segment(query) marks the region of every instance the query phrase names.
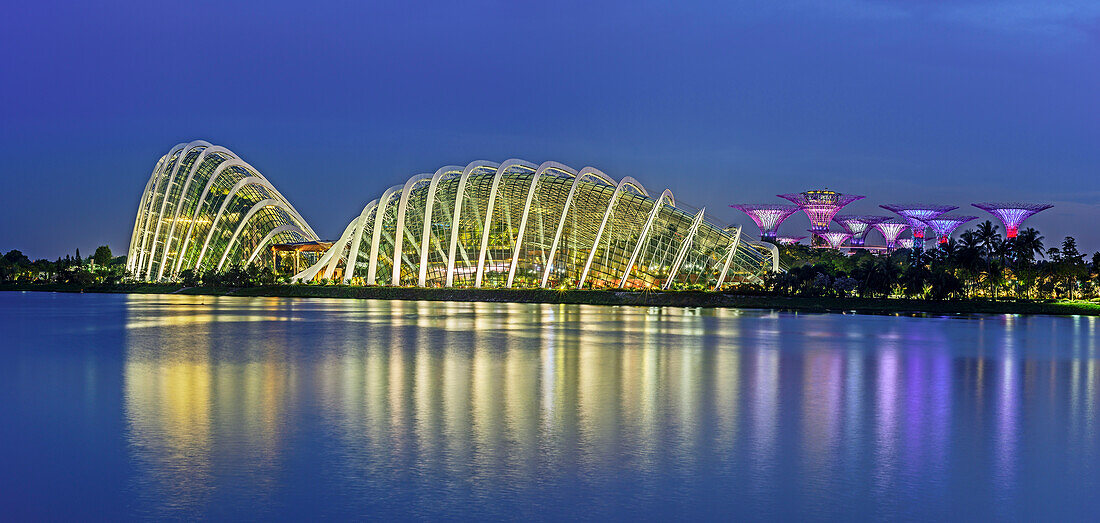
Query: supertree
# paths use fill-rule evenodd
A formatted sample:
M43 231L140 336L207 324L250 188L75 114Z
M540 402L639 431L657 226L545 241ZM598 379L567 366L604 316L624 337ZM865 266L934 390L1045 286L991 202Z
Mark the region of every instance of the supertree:
M961 225L978 218L975 216L955 216L943 215L936 218L925 221L936 233L939 239L939 244L946 244L951 234Z
M800 208L796 205L784 204L734 204L729 206L745 213L755 222L759 229L761 240L774 240L776 236L778 228L783 221Z
M898 244L898 237L909 227L908 223L891 219L886 221L875 224L875 228L882 234L885 240L887 250L891 251L897 248Z
M791 245L798 244L801 240L806 238L806 236L779 236L776 238L776 242L783 245Z
M833 219L853 235L849 245L856 246L863 246L867 235L876 224L887 221L891 218L887 216L861 215L838 215Z
M996 202L994 203L973 203L972 205L988 212L995 216L1004 224L1007 238L1015 238L1022 223L1031 216L1037 213L1052 207L1052 204L1038 203L1006 202Z
M833 249L840 249L847 240L852 237L852 234L848 232L838 231L827 231L821 232L814 233L824 239L828 246Z
M819 233L828 232L830 223L839 210L853 201L864 198L864 196L844 194L827 190L813 190L800 193L782 194L777 196L788 200L797 205L808 216L810 223L810 232L814 235L811 239L811 244L817 244L822 238Z
M906 238L898 240L898 243L901 248L909 249L913 249L915 245L916 238L912 237L908 237L910 238Z
M935 218L945 213L958 208L957 206L944 205L912 204L887 204L879 206L897 214L906 220L909 224L913 234L914 242L913 246L917 249L923 249L924 232L927 225L927 221Z

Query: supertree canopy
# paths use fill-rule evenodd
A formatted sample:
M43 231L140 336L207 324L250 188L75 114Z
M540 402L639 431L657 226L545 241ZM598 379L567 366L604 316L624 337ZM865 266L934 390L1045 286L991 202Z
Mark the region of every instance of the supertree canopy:
M784 220L799 209L798 205L782 204L734 204L729 206L745 213L755 222L759 229L761 238L765 240L775 238L777 233L777 229Z
M886 242L886 246L888 250L894 250L898 245L898 237L909 227L908 223L892 219L891 220L880 222L873 226L880 231Z
M805 212L811 223L811 233L822 233L828 231L830 222L839 210L853 201L864 198L864 196L843 194L827 190L813 190L800 193L784 194L777 195L792 202Z
M802 240L806 238L806 236L780 236L775 239L777 243L784 245L791 245L798 244Z
M899 246L906 249L913 249L915 245L915 238L911 237L910 238L906 238L898 240Z
M876 224L887 221L891 218L887 216L859 215L838 215L833 219L838 223L845 228L848 232L852 233L850 244L854 246L863 246L867 235Z
M945 205L913 204L887 204L879 206L897 214L906 220L909 224L912 230L914 241L914 246L919 249L923 247L924 231L927 226L927 221L936 218L945 213L959 208L956 206Z
M1052 207L1052 204L1038 203L1006 202L996 202L994 203L973 203L972 205L988 212L994 215L1004 224L1007 238L1016 238L1021 223L1031 216L1037 213Z
M838 249L842 247L846 240L852 237L851 233L840 231L827 231L815 233L826 241L829 247L834 249Z
M939 244L945 244L952 233L961 225L978 218L975 216L954 216L945 215L925 221L936 233L939 239Z

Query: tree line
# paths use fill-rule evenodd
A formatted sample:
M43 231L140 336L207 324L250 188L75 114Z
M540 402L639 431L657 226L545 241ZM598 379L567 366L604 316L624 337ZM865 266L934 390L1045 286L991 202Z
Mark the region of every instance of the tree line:
M790 270L771 276L766 286L772 293L791 296L826 296L901 297L931 299L970 298L1087 299L1100 297L1100 251L1088 259L1079 250L1073 236L1066 236L1058 246L1046 248L1043 235L1033 228L1024 229L1014 238L1003 238L997 225L986 221L943 244L930 246L925 250L899 249L887 255L876 255L862 249L848 256L833 249L817 249L802 245L780 246L781 261Z
M79 249L76 249L75 254L58 257L56 261L45 259L31 260L19 250L10 250L0 258L0 281L11 282L52 282L88 285L99 283L119 283L127 276L125 269L125 256L114 257L109 247L103 245L96 248L93 254L85 258L81 256Z

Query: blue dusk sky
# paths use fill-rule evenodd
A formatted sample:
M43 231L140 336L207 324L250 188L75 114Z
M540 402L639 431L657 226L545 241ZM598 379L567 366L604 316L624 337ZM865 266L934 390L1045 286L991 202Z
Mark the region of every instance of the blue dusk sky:
M202 139L230 148L269 177L322 236L334 239L363 205L391 185L444 165L513 158L597 167L615 178L632 175L656 193L668 187L684 205L704 207L716 222L752 224L727 205L737 202L780 202L775 194L823 187L868 196L846 211L883 213L878 203L918 201L959 205L965 213L988 217L969 203L986 200L1048 201L1057 205L1028 222L1046 235L1048 247L1073 234L1088 252L1100 249L1100 6L1097 0L957 0L949 2L853 0L674 2L178 2L35 2L8 2L0 28L0 250L19 248L32 257L52 258L105 243L124 254L142 188L158 157L178 142ZM784 234L804 231L807 219L799 214L783 225Z

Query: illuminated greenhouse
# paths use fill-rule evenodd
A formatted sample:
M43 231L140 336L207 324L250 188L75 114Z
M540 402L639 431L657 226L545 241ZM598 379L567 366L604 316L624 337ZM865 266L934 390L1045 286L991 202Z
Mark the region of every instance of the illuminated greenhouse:
M316 264L294 276L294 280L334 279L349 284L447 287L588 288L661 288L688 287L718 289L731 284L761 281L766 272L778 270L778 250L774 245L742 238L740 226L726 230L705 220L703 209L691 214L677 207L670 190L653 197L634 178L626 177L617 182L595 168L577 170L552 161L537 165L517 159L498 163L479 161L412 177L406 183L389 188L365 206Z
M316 241L318 237L301 216L261 173L228 150L203 140L177 145L159 159L147 183L139 204L127 257L127 269L136 278L146 280L173 279L186 269L225 269L237 265L243 266L255 262L269 262L271 254L266 247L276 244Z

